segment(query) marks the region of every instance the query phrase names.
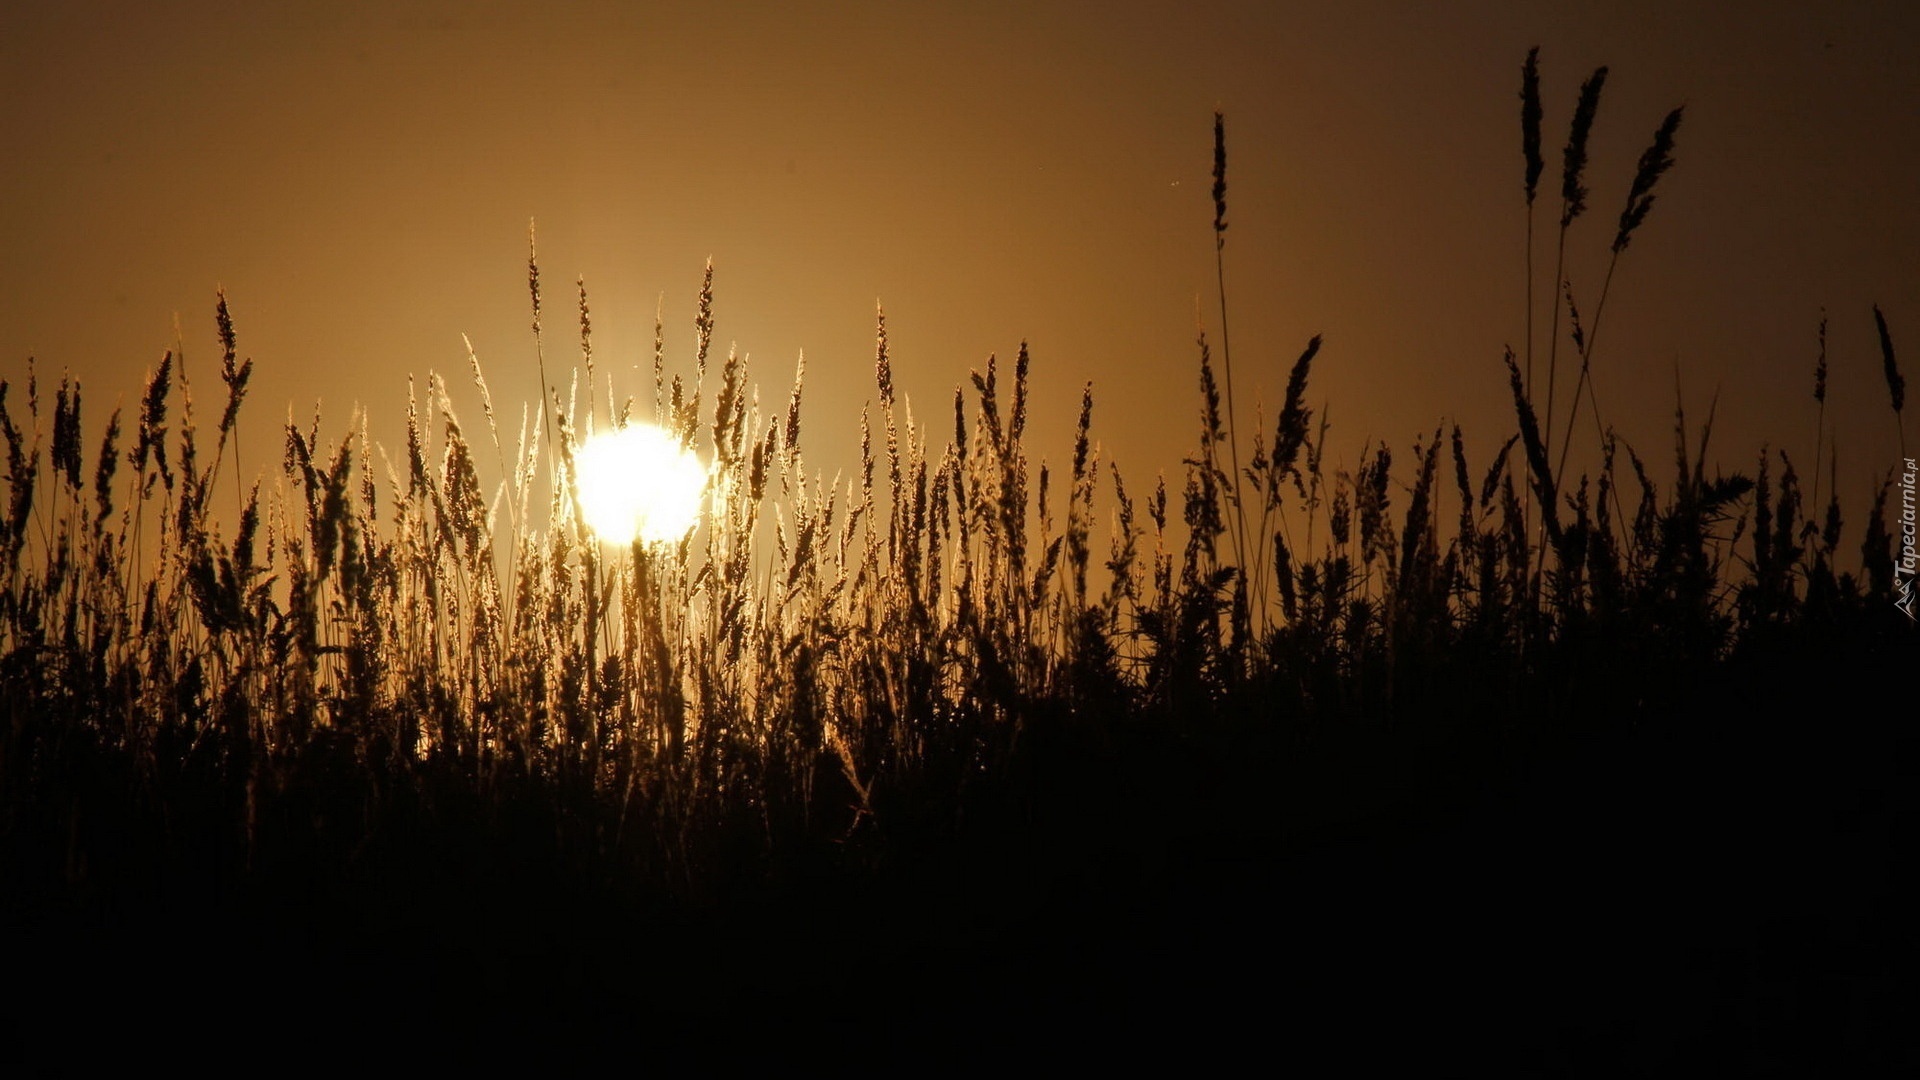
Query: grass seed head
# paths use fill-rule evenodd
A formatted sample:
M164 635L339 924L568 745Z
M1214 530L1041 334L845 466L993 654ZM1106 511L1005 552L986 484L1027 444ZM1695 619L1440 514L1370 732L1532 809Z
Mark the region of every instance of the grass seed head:
M1582 85L1570 128L1569 139L1563 151L1562 195L1563 199L1562 228L1570 225L1584 210L1588 191L1582 182L1588 159L1588 142L1600 97L1608 72L1607 66L1600 66Z
M1537 61L1539 46L1530 49L1523 67L1521 92L1522 112L1523 155L1525 162L1524 190L1527 204L1531 206L1536 197L1538 181L1544 167L1541 151L1541 133L1542 111Z
M1215 207L1213 227L1216 235L1216 249L1224 248L1224 234L1227 228L1225 194L1227 189L1226 176L1226 151L1223 113L1216 110L1214 116L1214 145L1212 197Z
M1893 409L1897 415L1903 411L1905 383L1897 365L1894 346L1884 314L1876 303L1873 309L1883 362L1883 367Z
M1826 348L1827 316L1823 308L1818 329L1818 352L1815 371L1814 398L1818 403L1824 404L1826 395L1828 368Z
M1623 251L1629 244L1632 234L1644 221L1654 202L1654 189L1659 179L1673 164L1672 153L1675 135L1683 114L1683 108L1675 108L1667 116L1655 133L1652 143L1643 154L1631 186L1626 206L1621 215L1618 230L1611 249L1616 253Z

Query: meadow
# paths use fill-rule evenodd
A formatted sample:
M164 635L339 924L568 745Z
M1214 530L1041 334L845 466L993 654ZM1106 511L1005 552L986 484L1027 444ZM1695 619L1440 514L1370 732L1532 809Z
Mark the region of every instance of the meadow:
M1891 873L1911 736L1869 694L1910 706L1916 628L1902 609L1900 469L1867 507L1841 506L1821 353L1809 367L1810 471L1774 446L1725 471L1709 455L1713 418L1675 409L1672 446L1656 454L1615 439L1591 390L1606 293L1585 320L1555 276L1526 307L1553 313L1505 358L1515 427L1478 442L1442 425L1410 447L1371 446L1353 471L1326 467L1329 430L1308 389L1322 341L1305 341L1271 422L1236 410L1227 324L1226 140L1216 117L1215 224L1221 333L1197 340L1193 454L1160 477L1098 455L1095 389L1086 388L1070 462L1050 468L1026 449L1031 357L989 358L932 418L896 399L883 314L853 476L810 468L803 365L762 401L742 358L715 353L712 267L699 296L692 356L671 357L657 328L651 385L620 387L595 364L585 286L571 371L538 354L547 401L507 407L472 360L483 416L457 417L445 382L428 379L405 403L405 452L388 461L357 418L285 424L278 484L249 487L237 459L250 374L224 295L213 311L223 350L213 401L162 358L129 417L83 418L80 385L36 372L0 384L9 498L0 525L0 866L7 914L11 1043L96 1025L236 1041L260 1033L458 1030L469 1047L530 1030L606 1034L719 1022L788 1047L925 1032L960 1048L1040 1038L1080 1055L1258 1046L1283 1059L1323 1039L1348 1051L1583 1066L1697 1059L1757 1070L1879 1054L1893 1014ZM585 521L575 462L590 435L646 421L709 464L701 520L680 537L607 543ZM1678 109L1657 129L1613 238L1614 267L1646 220L1681 125ZM1584 90L1564 154L1558 249L1585 208L1584 146L1605 71ZM1530 56L1521 112L1530 256L1542 123ZM1876 308L1893 417L1904 405L1892 331ZM553 309L530 251L528 271L536 341Z

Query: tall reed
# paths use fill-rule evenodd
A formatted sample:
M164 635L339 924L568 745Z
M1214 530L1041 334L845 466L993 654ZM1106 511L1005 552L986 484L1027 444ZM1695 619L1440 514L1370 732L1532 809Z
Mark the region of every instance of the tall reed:
M945 835L1060 750L1150 734L1172 746L1234 732L1315 734L1461 724L1633 722L1743 649L1804 634L1885 633L1892 590L1884 485L1865 526L1860 570L1841 569L1839 500L1809 535L1793 459L1767 447L1752 475L1708 473L1713 412L1695 433L1677 389L1671 480L1608 432L1595 473L1562 476L1517 353L1502 356L1517 428L1484 444L1441 422L1409 448L1368 441L1349 470L1330 467L1328 407L1309 403L1318 336L1295 359L1272 431L1258 427L1245 469L1233 461L1232 410L1200 334L1196 449L1173 479L1130 480L1099 450L1093 385L1082 387L1068 466L1039 461L1027 424L1036 356L1022 342L1007 368L989 354L927 424L902 389L897 331L875 305L872 398L863 412L855 471L829 478L812 468L801 416L808 362L799 356L783 403L763 411L748 356L732 348L710 365L715 270L706 264L689 353L670 365L657 312L653 367L628 388L594 353L584 280L579 285L581 357L564 388L543 369L508 455L500 406L471 342L465 356L493 449L481 450L439 372L409 384L403 445L389 462L359 413L331 433L320 415L285 419L277 478L247 486L231 523L211 506L248 383L224 294L216 305L227 394L212 455L203 455L177 353L166 352L146 380L125 438L117 411L93 443L75 380L42 390L29 362L23 415L0 379L7 492L0 528L0 823L41 822L62 858L34 868L77 888L92 808L59 789L64 768L114 761L132 821L194 811L195 832L245 873L306 843L347 864L410 821L469 812L493 834L536 835L570 866L622 866L664 888L697 895L800 849L851 853ZM711 464L705 507L694 531L667 543L608 541L586 524L573 462L590 432L631 423L650 386L661 426ZM1677 118L1643 162L1614 242L1616 258L1647 213ZM1904 401L1884 316L1876 311L1897 419ZM1593 338L1568 298L1575 343L1590 357ZM537 327L539 265L529 254Z
M1683 114L1683 108L1675 108L1666 116L1640 160L1610 250L1610 257L1592 323L1584 337L1576 340L1581 366L1556 468L1556 477L1564 475L1565 460L1571 441L1573 418L1577 414L1582 390L1586 391L1594 421L1597 437L1604 442L1605 432L1592 382L1591 360L1612 282L1620 257L1637 229L1643 224L1655 200L1654 189L1660 178L1672 165L1673 141Z
M1223 114L1216 109L1214 116L1214 140L1212 197L1215 209L1213 228L1216 241L1216 278L1221 321L1221 346L1226 398L1226 441L1228 445L1233 506L1233 534L1234 566L1245 567L1249 550L1244 521L1244 499L1236 428L1237 410L1234 401L1234 384L1227 316L1227 297L1224 281L1224 246L1226 228L1226 150ZM1242 578L1234 587L1241 593L1235 608L1236 612L1245 611L1251 599L1246 595L1247 584ZM1249 627L1243 620L1235 629L1243 636L1251 632Z
M1562 204L1556 248L1554 290L1556 297L1555 316L1550 325L1549 348L1548 397L1543 438L1549 446L1552 440L1557 382L1557 358L1559 339L1559 295L1565 288L1565 257L1566 239L1570 226L1585 210L1588 191L1584 184L1584 174L1588 159L1587 144L1608 70L1602 65L1582 84L1571 123L1568 141L1563 151Z

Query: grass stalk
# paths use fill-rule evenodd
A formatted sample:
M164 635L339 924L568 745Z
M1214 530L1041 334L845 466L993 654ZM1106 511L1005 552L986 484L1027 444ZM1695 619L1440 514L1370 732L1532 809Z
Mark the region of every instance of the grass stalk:
M1223 114L1216 109L1214 118L1213 197L1215 212L1213 227L1216 240L1216 279L1221 321L1221 348L1226 400L1226 429L1232 478L1234 530L1233 536L1235 564L1240 570L1243 590L1248 547L1246 534L1242 476L1238 455L1233 371L1228 327L1227 296L1224 281L1224 242L1228 223L1226 219L1226 150ZM1256 596L1252 610L1264 612L1264 606ZM1236 626L1236 633L1244 633L1248 628Z

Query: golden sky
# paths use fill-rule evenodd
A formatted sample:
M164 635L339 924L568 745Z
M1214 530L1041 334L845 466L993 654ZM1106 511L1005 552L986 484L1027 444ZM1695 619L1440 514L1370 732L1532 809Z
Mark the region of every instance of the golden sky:
M1546 152L1536 273L1548 283L1561 147L1579 82L1600 63L1612 68L1593 135L1590 209L1569 238L1569 279L1590 310L1635 162L1667 110L1686 104L1673 168L1618 270L1594 364L1603 410L1651 462L1669 461L1676 367L1696 422L1718 389L1717 458L1748 471L1763 440L1812 459L1815 326L1830 311L1831 409L1855 545L1865 491L1897 456L1870 305L1885 309L1910 379L1920 377L1920 6L1895 1L1795 4L1517 3L681 4L606 3L6 4L0 19L0 377L19 382L32 355L44 381L69 368L86 380L90 434L173 342L176 313L202 401L216 399L215 287L224 286L256 377L246 416L251 471L272 458L288 401L337 436L356 402L369 407L376 439L397 442L408 374L448 373L474 425L461 334L470 336L499 398L530 397L537 385L525 282L527 221L537 219L552 367L578 356L572 281L587 279L597 361L627 376L649 362L655 301L664 303L670 371L688 371L700 268L715 261L717 343L749 354L764 402L783 401L798 351L808 354L805 445L827 469L850 462L860 406L872 397L873 305L885 303L897 382L941 434L968 370L1032 342L1035 451L1064 468L1082 382L1095 383L1095 433L1139 493L1190 450L1197 418L1195 311L1217 332L1210 178L1213 109L1225 110L1229 145L1227 281L1243 440L1257 399L1278 403L1289 365L1312 333L1326 335L1309 398L1331 408L1330 463L1353 465L1366 439L1385 439L1405 463L1413 438L1457 417L1477 472L1514 427L1500 357L1524 332L1524 218L1517 90L1526 49L1541 46Z

